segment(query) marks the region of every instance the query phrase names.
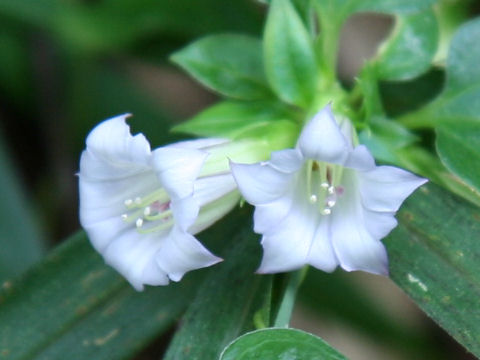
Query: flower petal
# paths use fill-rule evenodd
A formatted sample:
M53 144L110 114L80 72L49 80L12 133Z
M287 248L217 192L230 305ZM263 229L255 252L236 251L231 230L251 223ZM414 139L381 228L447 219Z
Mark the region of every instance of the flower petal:
M301 186L295 188L295 194L288 212L281 222L263 232L262 243L264 252L260 268L256 271L259 273L272 273L288 271L300 268L308 263L308 257L316 231L317 219L319 215L317 211L312 211L312 205L307 200L305 196L299 196L301 191ZM265 220L265 210L272 212L276 211L275 207L263 208ZM276 216L271 212L266 218L270 220ZM266 223L255 225L257 229Z
M208 155L207 153L194 149L171 147L161 147L153 151L153 158L152 163L162 185L172 197L181 198L188 196L193 193L193 184L198 175L205 160Z
M304 157L315 160L338 164L343 164L348 154L350 146L347 140L342 133L332 114L330 105L327 105L306 124L300 135L297 145Z
M303 165L304 160L301 152L297 149L286 149L284 150L276 151L271 153L271 158L269 162L270 166L271 166L277 170L287 173L292 173L298 171Z
M384 212L394 212L398 210L404 200L417 188L429 180L416 176L404 170L390 166L379 166L372 170L364 172L358 172L359 188L364 206L370 210Z
M144 284L154 282L152 276L155 272L151 263L168 234L168 232L147 234L139 234L133 226L131 228L117 236L110 244L103 253L106 262L114 268L128 280L136 290L142 291ZM168 284L168 279L165 272L156 271L159 276L157 283L163 285Z
M360 145L356 147L349 153L344 166L354 169L359 170L365 171L374 169L376 165L373 157L365 145Z
M274 200L283 195L288 189L293 179L293 175L284 173L275 169L267 163L245 164L238 164L231 162L230 164L232 172L240 191L247 201L253 205L264 204Z
M364 222L364 214L357 183L356 174L353 170L345 170L343 178L343 183L346 190L337 203L331 214L331 236L332 242L336 256L342 268L348 271L360 270L377 274L388 275L388 263L387 254L385 248L378 238L373 237L367 228Z
M162 245L155 258L160 268L167 273L169 278L174 281L180 281L184 274L188 271L210 266L222 261L222 259L213 255L193 236L178 228L174 227Z
M339 263L335 254L331 241L331 230L330 217L326 216L322 216L318 224L308 255L308 263L321 270L328 272L333 272Z
M130 129L124 120L130 115L126 114L107 120L98 125L91 131L86 140L87 148L82 154L80 166L80 172L82 176L88 177L94 179L109 179L128 176L134 174L144 171L149 168L149 164L151 153L149 144L142 133L134 136L130 135Z

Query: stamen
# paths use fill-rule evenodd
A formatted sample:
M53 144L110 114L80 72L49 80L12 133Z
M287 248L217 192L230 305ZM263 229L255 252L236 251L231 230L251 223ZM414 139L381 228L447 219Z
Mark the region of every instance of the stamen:
M138 228L142 227L143 223L144 222L142 218L138 218L136 221L136 223L135 223L137 228Z
M330 208L334 207L336 203L336 201L332 199L327 201L327 206Z
M328 189L328 193L332 195L335 194L335 187L333 186L329 186Z
M147 216L151 214L151 210L150 206L147 206L144 210L144 215Z
M134 201L136 205L141 205L142 201L143 200L139 197L136 197Z
M142 227L144 228L137 228L137 231L141 234L146 234L159 231L165 230L169 228L173 225L173 220L172 220L165 222L160 224L160 225L148 228Z
M128 217L128 215L127 214L123 214L122 213L121 218L123 221L127 221Z
M146 220L151 221L163 219L170 217L172 215L172 211L170 210L166 210L168 211L161 212L155 215L146 215L145 218Z
M325 215L329 215L331 214L331 210L330 208L326 208L322 210L322 214Z
M310 203L313 204L317 202L317 200L318 200L316 195L314 194L312 194L309 199Z
M131 206L133 204L133 200L132 199L128 199L124 201L124 205L127 207Z

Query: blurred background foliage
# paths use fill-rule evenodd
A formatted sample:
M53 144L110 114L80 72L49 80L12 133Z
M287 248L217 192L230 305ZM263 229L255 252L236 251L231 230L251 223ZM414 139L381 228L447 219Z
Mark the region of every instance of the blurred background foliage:
M87 132L101 120L122 113L134 113L130 123L134 130L145 133L154 147L180 138L168 132L171 127L214 102L216 98L184 75L167 60L171 53L203 35L224 32L238 32L258 36L262 33L265 7L254 0L0 0L0 184L1 188L0 217L0 282L15 277L44 256L49 249L79 228L76 171ZM393 284L367 275L336 272L333 276L311 270L300 292L300 304L293 325L317 333L352 359L470 359L469 355L440 329L419 312ZM339 71L347 84L364 58L372 55L377 44L389 31L392 21L387 15L354 19L347 24L340 49ZM443 85L443 70L438 68L411 82L386 82L381 84L387 111L396 115L434 97ZM139 359L159 358L164 341L156 341L140 355ZM478 12L479 4L466 2L461 7L462 20ZM421 95L411 93L405 90L414 85ZM354 39L360 31L365 35L360 43ZM356 46L347 44L353 39Z

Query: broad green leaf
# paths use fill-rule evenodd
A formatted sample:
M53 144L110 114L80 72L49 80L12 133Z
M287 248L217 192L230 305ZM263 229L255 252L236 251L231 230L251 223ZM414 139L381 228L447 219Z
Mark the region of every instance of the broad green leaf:
M211 35L196 41L171 56L172 61L180 66L201 83L211 89L223 95L234 98L248 100L263 99L271 96L264 74L263 65L261 41L249 36L229 34Z
M448 169L462 178L466 183L475 188L478 193L480 193L480 167L478 163L480 159L480 122L459 122L439 125L436 130L437 136L437 148L439 156Z
M269 328L255 331L246 334L240 337L230 344L223 352L219 360L276 360L280 359L291 360L346 360L346 358L318 337L303 331L295 329L279 328Z
M390 276L421 308L473 354L480 357L480 308L477 303L480 296L480 273L478 269L478 259L480 255L480 209L456 197L434 185L430 184L419 189L408 199L397 216L400 224L385 240L390 260Z
M396 151L397 150L410 144L416 141L417 137L415 136L405 128L396 122L382 118L377 117L370 119L368 128L362 131L359 135L360 142L366 145L376 158L380 160L392 163L397 163L398 161Z
M437 0L384 0L380 1L376 0L313 0L320 10L321 11L328 14L328 16L321 16L324 21L328 21L331 24L341 25L349 16L357 12L378 12L392 14L410 14L426 10L427 9L437 2Z
M437 47L438 35L438 26L433 10L429 9L428 10L410 15L396 17L396 25L389 40L383 46L376 62L376 68L379 79L392 80L404 80L413 78L424 72L429 68Z
M0 187L2 195L2 199L0 202L0 283L9 278L19 275L31 265L41 259L45 249L44 239L41 229L35 221L33 216L34 204L33 199L27 199L23 191L22 185L9 158L8 153L3 143L3 137L0 130Z
M273 0L269 9L264 36L264 51L265 69L269 83L279 98L288 103L303 107L307 107L312 100L316 90L317 76L316 60L312 42L307 30L289 0Z
M258 240L258 236L254 235L250 227L246 228L235 236L230 243L232 246L225 256L226 261L218 266L201 285L201 289L197 294L185 315L180 328L171 343L164 360L181 360L186 359L193 360L216 359L225 346L238 336L245 332L253 329L254 314L259 311L269 295L271 276L253 274L260 262L261 248Z
M214 105L201 112L189 120L174 127L173 131L189 133L195 135L202 136L234 138L247 129L255 126L260 123L292 118L293 114L280 104L272 102L241 102L225 101Z
M476 40L480 37L480 19L476 19L462 25L453 38L449 52L446 69L446 84L443 94L433 103L428 115L437 118L436 121L439 122L443 119L475 120L480 121L480 69L478 65L480 62L480 49Z

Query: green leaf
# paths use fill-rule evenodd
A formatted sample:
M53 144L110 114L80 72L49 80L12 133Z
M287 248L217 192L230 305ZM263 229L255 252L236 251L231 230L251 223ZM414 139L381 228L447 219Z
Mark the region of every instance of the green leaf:
M396 151L397 150L411 144L417 140L417 137L410 132L399 123L379 117L370 119L368 129L362 131L359 135L360 142L366 145L376 158L380 160L392 163L397 163L398 161Z
M0 131L0 187L2 194L2 199L0 205L0 283L7 279L18 275L24 271L31 265L41 259L45 249L44 239L41 231L33 216L33 200L26 198L22 186L4 147L2 134Z
M480 273L478 269L478 259L480 255L480 221L480 212L478 208L452 195L436 186L431 184L424 186L408 199L397 216L400 224L385 241L390 259L390 276L424 311L444 328L458 341L476 356L480 356L480 308L477 303L480 296Z
M240 337L230 344L221 355L219 360L258 360L256 359L269 360L285 359L292 360L346 360L346 358L317 336L295 329L269 328L250 332Z
M271 93L268 87L263 70L263 61L260 40L249 36L228 34L212 35L198 40L172 55L172 60L205 86L226 96L246 100L253 100L271 97Z
M433 112L432 116L440 119L435 121L440 122L444 119L450 120L453 119L475 120L480 121L480 69L478 65L480 62L480 50L476 41L480 36L480 19L476 19L462 25L453 38L449 52L446 69L446 85L443 93L433 105Z
M5 284L0 295L0 353L3 359L64 359L66 353L75 353L75 358L116 359L127 358L139 350L159 333L166 330L186 306L195 289L195 279L187 277L181 284L173 284L166 287L149 288L143 293L138 293L103 262L98 254L93 250L84 233L78 233L51 253L44 262L27 273L20 280Z
M268 80L275 93L284 101L302 107L307 107L312 100L316 90L317 74L316 61L313 46L307 30L289 0L273 0L271 4L267 19L264 37L264 50L265 68Z
M402 13L407 14L416 12L424 10L430 7L438 1L436 0L384 0L380 1L376 0L351 0L346 2L350 4L352 12L369 11L381 12L390 13ZM343 0L333 0L338 2Z
M284 107L280 104L271 102L241 102L225 101L214 105L201 112L189 120L174 127L172 131L189 133L195 135L209 137L220 137L233 138L249 128L254 127L260 123L292 118L292 114Z
M460 92L471 86L477 86L480 82L480 67L478 66L480 59L480 49L477 41L480 36L480 19L475 19L462 25L453 38L450 48L448 57L447 66L446 92Z
M396 25L389 40L383 46L376 62L376 68L379 79L390 80L405 80L413 78L423 73L429 68L437 47L438 37L438 26L435 15L431 9L410 15L396 17Z
M218 266L216 270L206 279L182 321L182 325L172 341L164 360L181 360L186 359L193 360L216 359L226 345L245 331L252 330L254 314L259 310L268 298L271 280L271 276L254 274L260 262L261 248L257 236L252 233L249 226L242 231L231 240L232 247L225 256L226 261Z
M475 188L478 193L480 193L480 167L477 165L480 158L480 122L458 122L460 123L443 124L437 127L436 131L437 135L437 150L441 160L449 170L456 174L469 185Z
M65 359L65 353L74 354L75 359L93 358L97 360L128 359L145 347L156 337L168 330L190 303L206 274L217 272L217 267L194 271L186 275L181 282L159 287L149 287L142 293L137 292L110 268L92 248L84 233L78 233L52 252L43 263L33 268L17 281L4 283L0 296L0 353L3 360ZM231 239L244 224L237 211L199 235L202 242L217 254L228 244L224 239Z

